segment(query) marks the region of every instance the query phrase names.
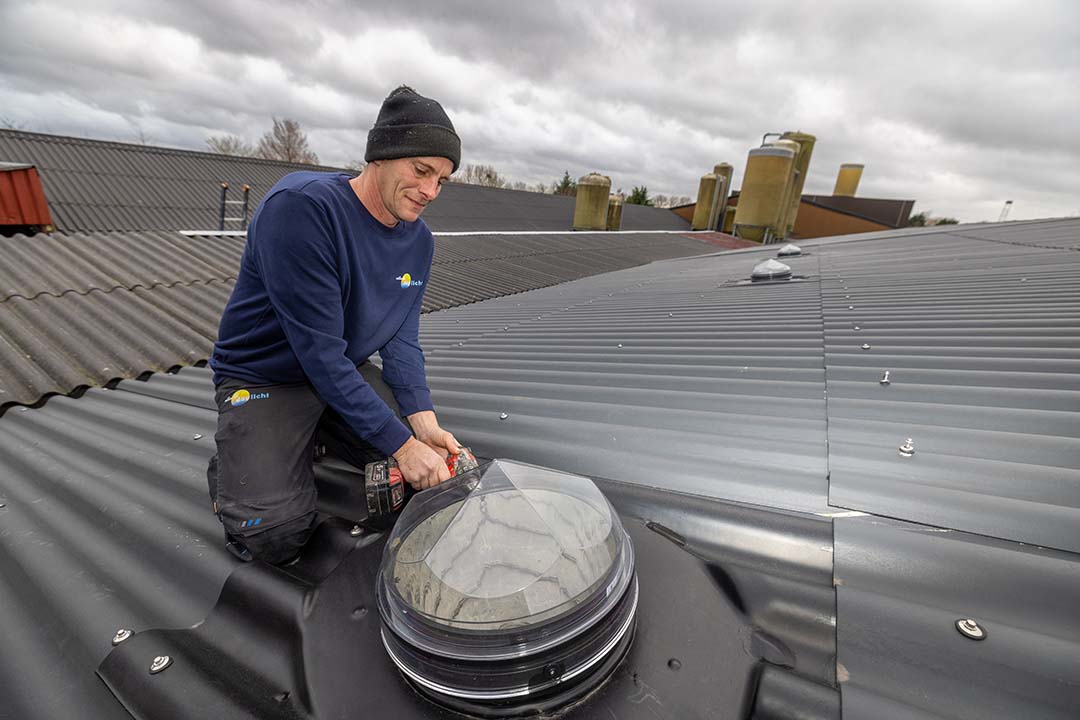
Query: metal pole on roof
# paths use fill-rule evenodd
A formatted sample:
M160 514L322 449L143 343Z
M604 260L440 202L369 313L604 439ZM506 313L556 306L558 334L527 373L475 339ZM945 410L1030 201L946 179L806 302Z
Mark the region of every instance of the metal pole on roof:
M219 231L224 231L225 226L226 199L228 187L228 183L224 182L220 182L220 199L219 222Z
M243 195L243 210L242 215L243 219L242 226L243 230L247 231L248 223L249 197L250 186L246 184L242 185Z

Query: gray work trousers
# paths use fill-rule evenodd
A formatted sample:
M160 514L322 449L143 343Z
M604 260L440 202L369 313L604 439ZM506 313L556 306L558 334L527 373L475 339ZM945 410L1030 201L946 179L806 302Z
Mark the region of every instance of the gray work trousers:
M215 399L218 410L218 423L215 437L217 452L210 460L207 471L209 491L215 511L223 525L227 541L238 543L254 556L275 564L294 558L307 541L316 524L316 494L313 465L316 444L328 446L335 455L362 469L364 464L384 457L378 450L352 433L342 419L319 397L309 383L255 385L227 377L216 386ZM366 361L357 370L396 413L399 409L378 368Z

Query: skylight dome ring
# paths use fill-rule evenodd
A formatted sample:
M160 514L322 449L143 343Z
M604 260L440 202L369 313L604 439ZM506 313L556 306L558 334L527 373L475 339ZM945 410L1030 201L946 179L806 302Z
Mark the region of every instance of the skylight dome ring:
M602 681L629 647L635 625L638 594L632 543L616 512L591 479L519 463L497 461L416 496L399 518L386 545L376 587L384 645L393 662L423 692L450 702L511 702L516 696L551 703L572 694L575 682L590 686Z

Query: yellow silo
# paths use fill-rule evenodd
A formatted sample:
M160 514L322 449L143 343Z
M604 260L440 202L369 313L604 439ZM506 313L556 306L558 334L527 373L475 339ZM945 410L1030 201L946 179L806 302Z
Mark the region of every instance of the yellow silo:
M794 162L795 152L787 147L767 147L752 148L749 153L734 221L734 233L739 237L759 242L771 240L775 236L787 187Z
M712 216L717 196L717 186L718 176L709 172L701 177L691 226L691 230L701 230L712 229L709 225L709 221Z
M800 148L795 160L795 169L798 174L795 183L794 190L790 198L785 223L789 237L793 229L796 221L810 161L814 146L816 142L816 137L806 133L789 131L782 134L782 139L791 140L798 143Z
M786 148L792 151L794 160L791 166L782 196L778 218L774 234L778 241L787 237L788 233L787 218L790 207L791 199L793 197L798 180L798 176L795 163L800 149L800 144L794 141L781 138L775 141L770 142L765 146Z
M852 163L845 163L841 165L834 188L833 195L851 197L855 196L861 177L864 168L864 164Z
M734 225L734 220L737 208L729 205L725 209L722 231L723 232L729 235L733 233Z
M595 173L591 173L580 178L577 185L575 209L572 228L576 230L587 230L602 231L606 229L611 181L608 177Z
M621 219L623 207L623 199L621 195L615 194L610 194L607 212L607 218L606 229L610 231L616 231L621 229Z
M730 164L725 162L714 166L713 174L717 175L718 179L718 184L716 197L717 199L713 207L709 222L709 229L719 229L722 223L724 211L727 205L727 200L730 195L733 172L733 168Z

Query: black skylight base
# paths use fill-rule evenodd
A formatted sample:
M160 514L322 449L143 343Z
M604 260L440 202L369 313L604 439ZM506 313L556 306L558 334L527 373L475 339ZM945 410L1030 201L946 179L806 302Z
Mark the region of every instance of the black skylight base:
M838 692L785 669L791 653L762 649L743 606L758 601L755 576L705 556L679 544L680 535L700 522L696 517L717 512L746 513L715 502L608 482L602 489L619 513L633 544L638 585L637 625L583 683L587 693L574 700L560 688L512 711L423 695L395 666L383 644L374 588L388 535L376 533L351 536L352 523L331 518L320 525L298 563L282 570L257 562L238 564L205 621L189 629L151 630L137 628L134 635L111 650L97 670L122 707L138 720L232 720L316 720L326 718L453 719L546 713L553 707L559 720L588 720L613 716L625 720L795 717L773 711L786 706L813 720L839 717ZM640 513L647 510L650 516L687 517L686 529L676 522L668 535L648 529ZM168 655L172 663L155 675L148 671L155 657ZM813 656L800 654L797 662L813 669ZM769 661L772 672L761 672Z

